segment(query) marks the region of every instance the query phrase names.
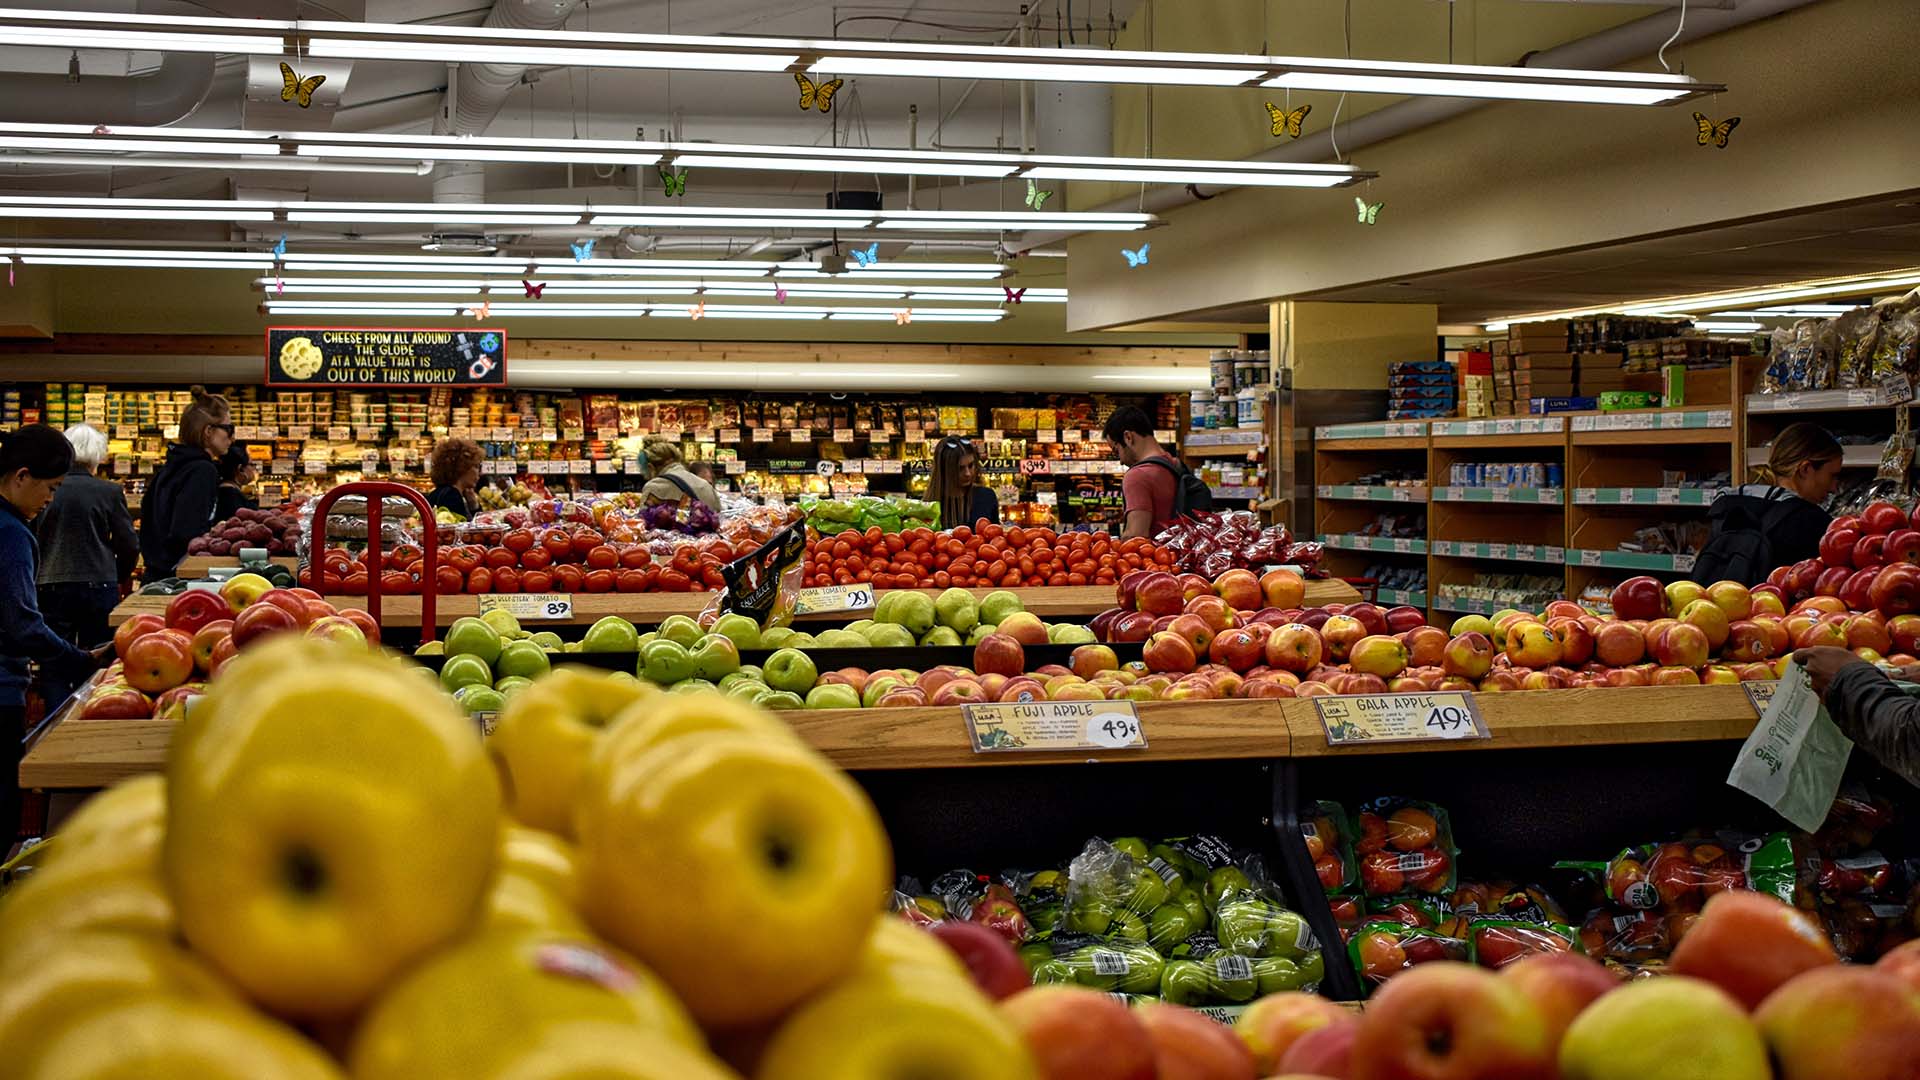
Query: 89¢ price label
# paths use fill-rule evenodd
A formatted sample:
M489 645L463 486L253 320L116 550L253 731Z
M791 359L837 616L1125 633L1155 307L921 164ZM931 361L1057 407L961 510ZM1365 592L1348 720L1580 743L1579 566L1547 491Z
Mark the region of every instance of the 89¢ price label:
M505 611L520 620L560 621L571 620L573 616L573 605L569 594L481 594L476 598L478 610L481 614L494 610Z

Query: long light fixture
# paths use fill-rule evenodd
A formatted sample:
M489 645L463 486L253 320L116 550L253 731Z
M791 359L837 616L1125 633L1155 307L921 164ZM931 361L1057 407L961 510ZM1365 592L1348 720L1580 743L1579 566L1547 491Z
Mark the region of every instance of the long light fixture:
M487 305L487 317L565 317L732 319L902 322L901 313L906 311L908 322L999 322L1007 313L999 308L899 308L775 305L700 304L696 309L681 305L605 303L523 302L492 302ZM260 306L269 315L343 315L379 317L471 318L474 306L463 303L415 301L294 301L270 299Z
M449 63L471 61L519 64L835 75L1208 86L1260 86L1347 92L1640 105L1670 104L1726 89L1681 75L1208 53L1072 50L850 40L668 35L300 20L208 19L157 15L0 9L0 33L9 44L81 48L145 49Z
M1720 311L1763 305L1781 305L1793 301L1839 296L1870 295L1920 286L1920 267L1909 267L1866 274L1809 280L1733 290L1623 302L1607 305L1510 316L1484 324L1488 331L1504 330L1512 324L1567 319L1606 314L1653 317Z
M1334 188L1379 175L1350 165L1257 161L1027 155L840 147L411 135L317 131L286 132L175 128L110 128L71 124L0 123L0 151L16 151L15 160L27 160L34 151L58 152L67 160L97 153L103 165L168 164L176 161L248 160L275 156L375 163L440 161L595 164L645 167L659 164L727 170L941 176L988 179L1118 180L1133 183ZM155 156L129 159L129 153Z
M831 231L904 230L993 232L1032 229L1072 228L1087 231L1134 231L1160 223L1154 215L1141 213L1051 213L1004 211L871 211L672 206L636 207L631 204L523 204L155 199L0 195L0 218L184 220L222 220L235 222L350 223L358 227L417 224L469 224L490 227L543 226L686 228L757 231L775 229Z
M720 278L765 279L774 282L882 282L900 280L943 282L985 281L1005 277L1008 267L994 262L897 262L886 260L862 268L850 263L844 273L828 274L816 260L785 261L597 258L580 261L566 259L287 251L281 258L268 251L229 251L162 248L103 248L76 246L0 247L0 259L24 265L114 267L212 268L290 273L449 274L497 275L542 280L549 278Z
M1009 291L1001 287L938 285L892 285L832 282L786 286L772 281L743 281L659 280L621 281L586 279L544 282L541 297L595 297L640 296L676 297L725 296L776 298L781 295L799 299L882 299L887 300L1003 303ZM500 294L523 297L527 287L519 277L459 279L431 278L399 281L383 278L279 278L261 277L252 282L256 290L278 297L285 295L343 296L392 294L461 296L479 298ZM1030 287L1015 291L1023 303L1066 303L1069 296L1065 288Z

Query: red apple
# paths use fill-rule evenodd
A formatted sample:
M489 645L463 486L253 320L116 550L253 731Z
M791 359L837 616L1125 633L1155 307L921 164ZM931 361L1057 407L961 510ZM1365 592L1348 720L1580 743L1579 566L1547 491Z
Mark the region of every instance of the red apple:
M1472 1080L1499 1076L1505 1080L1550 1080L1556 1075L1555 1048L1548 1020L1517 984L1510 983L1489 971L1462 963L1442 961L1420 964L1390 978L1369 1000L1351 1056L1351 1075L1366 1080Z
M1324 655L1324 648L1319 632L1301 623L1289 623L1278 627L1268 635L1265 648L1265 662L1273 668L1298 674L1304 674L1319 665ZM1915 616L1916 623L1920 625L1920 616Z
M1116 585L1116 603L1122 610L1137 610L1137 591L1140 584L1157 571L1135 570L1123 575Z
M1226 600L1219 596L1209 594L1193 598L1184 605L1183 614L1198 615L1215 634L1234 625L1233 617L1234 613Z
M1920 568L1910 563L1897 563L1885 567L1873 579L1868 591L1871 606L1887 617L1894 617L1920 610Z
M1443 672L1447 675L1475 679L1484 677L1492 668L1496 651L1491 638L1477 631L1468 631L1451 639L1445 648L1442 664Z
M1281 1077L1303 1080L1308 1077L1349 1078L1351 1055L1362 1024L1357 1016L1350 1016L1303 1035L1281 1056L1277 1070Z
M1174 618L1165 631L1176 634L1186 639L1197 658L1206 655L1217 630L1204 616L1196 614L1183 614Z
M1329 617L1320 629L1320 634L1329 659L1337 663L1345 662L1353 646L1370 634L1365 623L1353 615L1342 614Z
M140 636L129 646L125 660L124 678L129 685L147 694L156 694L183 684L194 672L193 637L178 629L168 629Z
M1156 1074L1159 1080L1254 1080L1258 1075L1252 1053L1231 1030L1201 1013L1187 1007L1161 1002L1148 1002L1133 1008L1134 1016L1146 1030L1153 1046Z
M1426 625L1424 613L1420 609L1404 605L1389 608L1384 614L1389 633L1399 634Z
M298 625L305 626L308 619L307 599L287 588L273 588L263 593L252 603L257 604L271 604L281 608L293 616Z
M1674 974L1694 976L1714 983L1750 1009L1757 1007L1769 994L1802 972L1839 963L1832 943L1824 929L1811 917L1771 896L1755 892L1729 891L1709 897L1698 920L1673 952L1668 971Z
M1387 621L1385 611L1372 603L1363 602L1348 606L1338 614L1359 620L1366 629L1367 635L1384 635L1390 633L1391 629Z
M1144 644L1142 656L1150 671L1184 673L1191 672L1197 664L1197 658L1191 640L1182 634L1169 630L1154 635Z
M1888 629L1894 649L1901 653L1920 653L1920 615L1910 614L1902 614L1889 618Z
M1147 613L1135 611L1123 613L1110 624L1108 640L1114 642L1143 642L1151 633L1155 617Z
M1181 582L1172 575L1155 571L1137 584L1135 595L1137 609L1155 617L1176 614L1181 611L1187 599L1183 594Z
M1666 600L1664 588L1659 580L1650 576L1640 576L1627 579L1615 587L1610 594L1610 601L1614 615L1619 619L1628 620L1636 619L1651 620L1666 615Z
M1577 618L1549 618L1547 626L1560 640L1562 647L1562 663L1570 666L1584 664L1595 655L1595 641L1593 636Z
M1265 607L1281 609L1296 608L1304 602L1305 581L1299 574L1289 570L1274 569L1266 572L1258 579Z
M1263 643L1259 635L1245 628L1232 628L1222 632L1214 638L1208 649L1208 657L1212 662L1224 665L1237 672L1247 672L1264 659Z
M1294 1044L1307 1034L1343 1020L1349 1015L1346 1010L1319 995L1309 992L1290 991L1270 994L1260 998L1234 1021L1233 1030L1253 1053L1258 1075L1271 1076L1278 1070L1280 1060ZM1329 856L1337 866L1339 858Z
M348 619L359 626L371 646L378 647L381 640L381 627L368 612L363 609L351 607L343 607L339 611L340 616Z
M988 700L981 683L966 679L957 679L943 685L928 701L929 705L940 706L984 703Z
M1548 1023L1551 1038L1556 1046L1576 1016L1592 1002L1621 985L1620 977L1589 957L1570 952L1555 951L1529 956L1501 969L1500 977L1518 987L1524 996L1536 1006Z
M294 631L300 628L298 620L283 607L275 604L257 602L246 607L235 617L232 638L237 647L244 647L254 640L271 634Z
M1830 525L1818 544L1819 560L1829 566L1851 566L1853 550L1862 537L1857 529L1843 528L1836 524Z
M143 693L124 683L100 686L79 704L78 719L144 719L153 716L153 702Z
M210 673L214 650L220 641L230 637L233 626L232 619L223 619L203 626L192 637L190 647L196 669L202 673Z
M202 627L212 622L229 619L232 613L226 601L215 592L197 589L190 589L176 595L168 604L165 615L166 627L182 630L191 636Z
M1869 534L1888 534L1908 524L1908 514L1894 503L1882 500L1869 504L1860 514L1863 532Z
M1772 637L1768 630L1760 624L1751 620L1740 620L1730 624L1727 639L1720 654L1724 661L1739 663L1750 663L1762 660L1773 654Z
M1089 644L1076 647L1068 660L1073 673L1083 678L1091 678L1099 672L1117 670L1119 666L1117 656L1109 646L1096 644Z
M1668 627L1656 638L1650 636L1648 640L1649 651L1653 659L1662 665L1673 667L1695 668L1705 664L1712 649L1706 631L1689 623L1676 623Z
M129 646L134 640L151 633L166 629L166 622L160 615L143 613L131 616L116 629L113 639L116 656L124 661Z
M1119 999L1094 990L1064 986L1036 986L1007 997L999 1006L1001 1016L1019 1033L1034 1062L1036 1080L1084 1080L1095 1077L1123 1080L1156 1080L1155 1044L1133 1010Z
M1222 573L1213 583L1214 592L1232 609L1243 611L1252 611L1262 607L1265 601L1264 593L1258 577L1250 570L1235 568Z
M1401 634L1408 651L1408 664L1413 667L1438 667L1443 664L1450 639L1445 630L1435 626L1417 625Z
M1024 648L1019 641L1008 635L995 633L989 635L975 646L973 669L981 674L996 673L1011 678L1025 672Z
M1849 610L1865 610L1872 606L1871 588L1880 571L1876 568L1868 568L1855 571L1843 582L1836 595L1843 605Z

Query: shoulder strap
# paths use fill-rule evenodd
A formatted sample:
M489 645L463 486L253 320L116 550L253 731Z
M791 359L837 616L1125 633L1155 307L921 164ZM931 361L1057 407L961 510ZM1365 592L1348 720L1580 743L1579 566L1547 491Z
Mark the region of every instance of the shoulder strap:
M688 497L698 500L698 496L688 483L681 477L669 471L664 471L658 476L671 482Z
M1186 474L1188 470L1181 464L1169 458L1157 455L1141 459L1140 464L1154 464L1168 471L1178 478Z

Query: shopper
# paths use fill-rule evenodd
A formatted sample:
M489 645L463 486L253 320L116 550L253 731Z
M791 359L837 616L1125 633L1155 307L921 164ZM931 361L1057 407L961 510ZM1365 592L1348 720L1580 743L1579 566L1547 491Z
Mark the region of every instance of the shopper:
M938 506L943 527L975 526L982 520L995 523L1000 521L998 500L992 490L978 483L978 457L971 442L959 436L947 436L936 446L933 457L927 499Z
M435 486L427 498L433 508L446 510L464 520L470 518L479 508L477 488L485 455L477 443L463 436L440 440L435 446L429 464L430 479Z
M1124 406L1115 410L1104 426L1104 436L1127 471L1122 482L1124 501L1123 538L1152 537L1172 522L1194 510L1212 510L1212 496L1207 484L1157 442L1150 417L1138 406Z
M104 432L83 423L66 429L65 437L73 449L73 464L65 480L35 523L41 558L37 576L39 607L50 627L70 643L88 650L110 641L109 615L121 598L120 583L131 578L139 553L138 540L122 486L95 475L109 445ZM62 698L71 685L60 684L48 699Z
M1783 429L1773 440L1767 462L1754 468L1754 481L1718 497L1710 509L1711 533L1695 561L1692 576L1699 581L1735 580L1748 585L1762 583L1773 569L1817 557L1819 543L1831 519L1823 507L1839 482L1843 449L1831 434L1813 423L1797 422Z
M706 481L710 486L714 486L717 492L717 483L715 471L710 461L702 460L693 462L687 465L688 470L696 476Z
M165 461L151 483L141 510L140 541L148 581L172 577L191 540L206 533L215 520L219 482L218 462L231 447L234 428L226 398L192 386L193 403L182 411L178 425L179 441L170 447Z
M1837 727L1860 748L1909 783L1920 788L1920 700L1901 691L1883 671L1846 649L1835 647L1814 647L1797 650L1792 658L1805 669ZM1901 673L1909 679L1920 675L1920 669L1909 668Z
M232 517L241 508L258 509L257 500L247 495L245 489L257 480L257 468L244 446L233 444L218 462L220 481L216 499L215 521L224 521Z
M73 449L67 439L51 426L34 424L0 435L0 851L9 846L19 830L20 802L17 780L23 741L30 662L38 662L45 673L71 681L94 664L94 656L63 639L41 617L35 581L39 550L30 522L39 514L66 480L73 463Z
M646 441L643 450L651 477L642 489L642 494L655 502L682 504L690 498L704 503L718 515L721 511L719 497L712 484L692 472L685 464L678 443L667 438Z

